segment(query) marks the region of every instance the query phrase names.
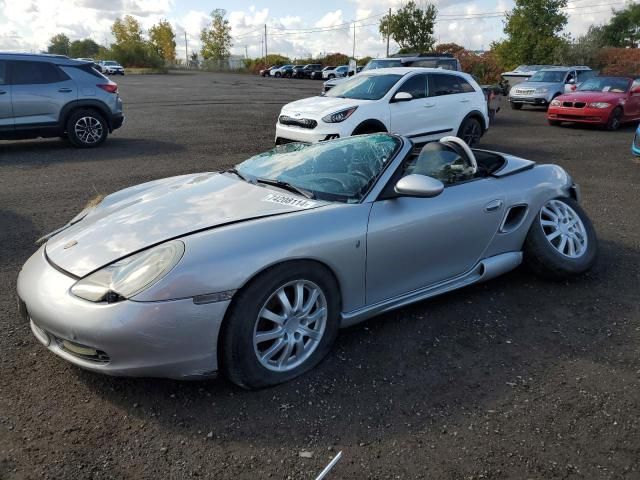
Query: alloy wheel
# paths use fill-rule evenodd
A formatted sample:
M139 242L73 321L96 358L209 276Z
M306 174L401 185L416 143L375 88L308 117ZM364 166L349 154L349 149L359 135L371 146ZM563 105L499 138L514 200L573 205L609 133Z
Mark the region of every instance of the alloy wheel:
M306 361L318 347L326 330L328 314L326 297L320 287L314 283L306 280L295 280L282 285L271 294L260 310L255 324L253 336L254 353L262 366L274 372L286 372L294 369Z
M542 207L539 216L540 224L547 240L552 247L563 256L575 259L584 255L587 250L588 240L586 229L578 214L567 204L559 200L551 200Z
M479 124L475 121L467 121L464 126L462 134L462 138L469 146L473 146L477 144L480 140L481 134L481 130Z
M80 141L86 144L95 144L101 140L103 133L103 125L96 117L86 116L78 119L74 126L74 130L77 137Z

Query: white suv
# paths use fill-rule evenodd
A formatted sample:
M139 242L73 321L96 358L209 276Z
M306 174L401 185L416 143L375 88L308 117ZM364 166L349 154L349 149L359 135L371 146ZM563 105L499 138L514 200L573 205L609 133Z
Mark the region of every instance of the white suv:
M316 142L335 138L367 133L388 132L404 135L418 143L436 140L449 135L456 135L472 146L477 144L489 125L486 99L481 88L470 75L460 72L418 67L412 68L401 67L376 70L361 73L338 85L325 94L289 103L282 108L276 127L276 144L295 142Z

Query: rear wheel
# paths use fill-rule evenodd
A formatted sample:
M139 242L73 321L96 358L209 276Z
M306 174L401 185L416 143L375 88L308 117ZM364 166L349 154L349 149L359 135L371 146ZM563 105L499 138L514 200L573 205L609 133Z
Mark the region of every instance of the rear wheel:
M462 123L460 127L456 136L464 140L470 147L474 147L479 143L482 132L482 128L480 123L477 119L472 117L467 117Z
M511 109L518 110L522 109L522 104L520 103L510 103Z
M223 326L220 342L220 356L222 370L230 381L244 388L255 389L274 385L293 379L317 365L328 353L337 335L339 324L339 292L331 273L317 263L305 261L279 265L260 275L238 293L231 311Z
M276 72L274 76L277 78L281 77L281 73L280 72Z
M561 122L557 120L548 120L548 124L551 126L560 126L561 124Z
M607 122L606 127L607 130L616 130L620 127L621 123L622 113L622 108L618 107L614 109Z
M598 248L596 234L591 222L587 215L577 202L569 198L557 198L548 201L539 211L530 228L524 246L524 261L534 272L546 278L561 279L587 272L595 262Z
M87 109L74 111L69 117L66 126L67 137L74 146L81 148L93 148L98 146L106 140L108 133L108 126L106 121L102 115L95 110Z

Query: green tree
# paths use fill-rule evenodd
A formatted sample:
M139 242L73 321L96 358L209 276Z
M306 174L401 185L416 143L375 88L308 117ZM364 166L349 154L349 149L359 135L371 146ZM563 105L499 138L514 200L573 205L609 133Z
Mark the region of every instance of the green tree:
M413 52L423 53L431 50L435 44L434 29L437 13L437 9L435 5L427 3L418 5L413 1L409 1L394 14L387 15L381 19L379 26L380 33L385 37L389 34L392 39L399 44L402 53Z
M162 20L157 24L152 26L149 31L150 42L154 46L158 53L165 61L170 63L175 61L176 55L176 47L175 34L171 25L167 20Z
M70 40L66 35L61 33L53 36L50 40L46 51L50 54L69 55L70 45Z
M72 42L69 49L69 56L76 58L93 58L97 56L100 50L101 46L97 43L91 39L88 38L83 40L76 40Z
M602 48L606 46L606 43L603 26L597 26L591 25L587 32L570 43L563 46L558 50L554 60L558 63L572 65L588 65L595 68L599 68L600 55Z
M211 13L211 23L209 27L201 30L200 38L202 43L201 54L205 60L210 60L219 61L227 59L230 55L230 50L232 45L231 28L229 22L225 17L227 12L223 9L214 9Z
M640 3L629 4L625 9L621 10L615 11L609 23L603 29L604 40L607 46L630 48L638 48L640 45Z
M504 30L507 37L504 41L492 44L492 48L496 53L502 65L507 68L515 67L519 64L541 64L553 62L556 52L566 44L568 40L560 34L567 23L567 15L561 10L567 6L567 0L515 0L515 7L506 16Z
M117 18L111 28L112 34L114 35L116 44L121 45L132 44L143 41L143 36L141 24L133 17L127 14L123 19Z

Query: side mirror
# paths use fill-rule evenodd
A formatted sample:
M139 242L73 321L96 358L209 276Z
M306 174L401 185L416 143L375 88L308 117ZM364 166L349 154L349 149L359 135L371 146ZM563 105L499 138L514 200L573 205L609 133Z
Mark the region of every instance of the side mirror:
M409 101L413 100L413 96L410 93L406 92L397 92L392 99L393 102L402 102Z
M444 184L440 181L434 178L428 176L416 174L410 174L400 179L395 186L394 191L401 195L415 197L429 198L438 196L444 189Z
M570 78L567 82L567 83L572 85L576 83L576 82L574 78Z
M639 86L631 89L631 95L636 96L636 95L640 95L640 86Z

